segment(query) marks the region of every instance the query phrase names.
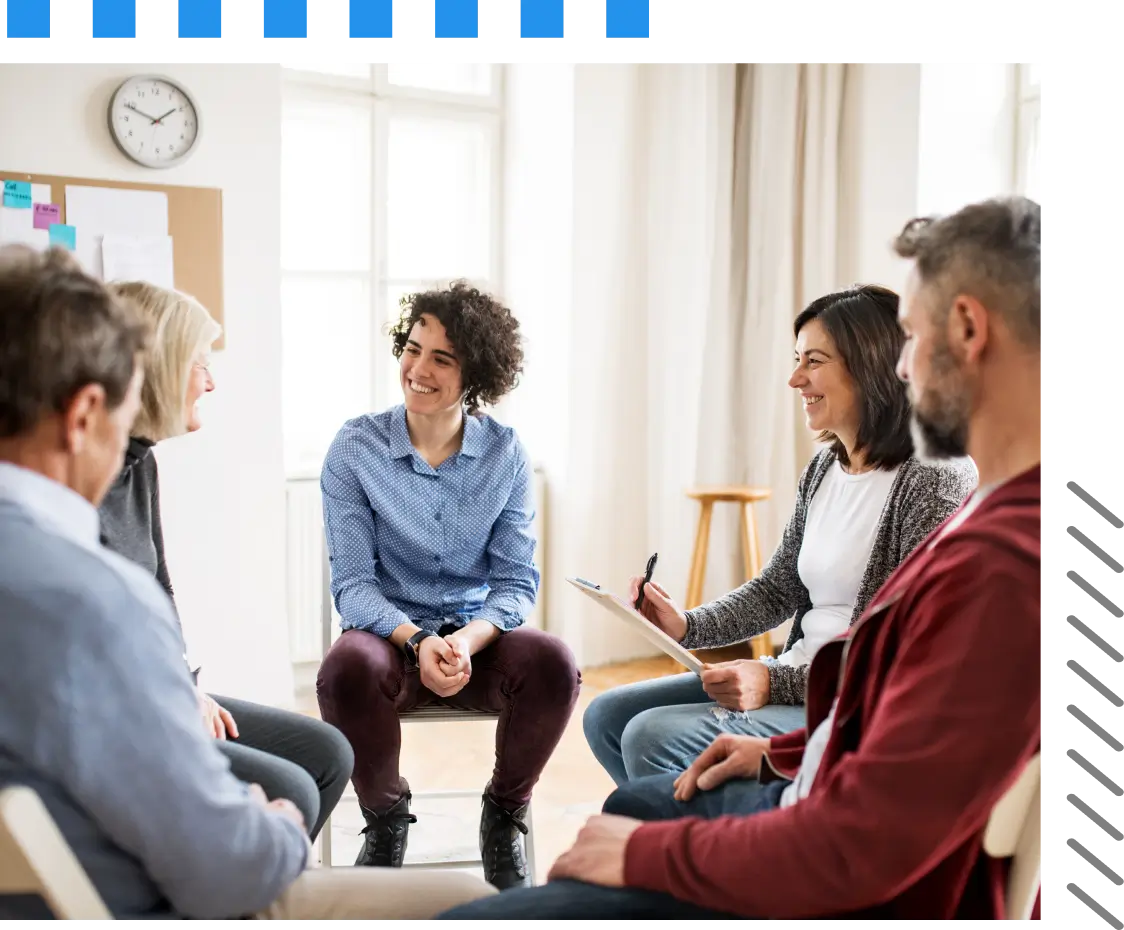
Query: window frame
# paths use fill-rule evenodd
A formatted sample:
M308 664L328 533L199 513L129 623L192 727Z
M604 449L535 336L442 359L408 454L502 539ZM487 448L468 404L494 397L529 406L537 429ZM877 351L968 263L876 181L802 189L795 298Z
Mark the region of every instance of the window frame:
M389 125L392 115L415 116L465 122L484 127L491 153L489 202L490 220L488 278L471 280L476 286L498 293L503 281L504 202L504 122L505 66L491 64L490 94L470 95L390 84L386 64L372 65L367 78L331 74L282 64L282 111L291 102L322 101L366 107L370 115L371 139L370 253L367 271L297 269L281 265L282 282L289 278L366 279L368 291L372 361L368 385L368 410L383 410L393 401L389 393L391 360L385 344L385 329L397 308L389 306L387 291L402 287L437 287L447 285L448 279L404 279L388 277L388 165ZM309 468L291 462L285 454L286 477L291 480L312 477Z
M1026 175L1027 155L1032 144L1036 145L1037 141L1032 134L1040 124L1040 84L1031 84L1030 77L1031 64L1017 64L1012 66L1011 80L1014 90L1013 125L1013 146L1012 189L1020 194L1026 195L1028 179Z

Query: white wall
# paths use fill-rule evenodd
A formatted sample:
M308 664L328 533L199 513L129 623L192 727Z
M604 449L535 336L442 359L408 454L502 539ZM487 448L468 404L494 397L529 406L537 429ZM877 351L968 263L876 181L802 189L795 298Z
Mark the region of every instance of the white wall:
M204 430L158 446L168 558L192 658L204 667L201 681L210 691L287 706L293 698L285 612L284 484L280 408L280 300L279 293L280 89L278 69L270 65L0 65L0 170L222 188L224 199L224 276L226 349L216 354L213 369L219 389L204 401ZM105 111L112 92L127 75L156 71L184 81L201 106L203 132L199 149L183 166L152 171L132 164L119 154L107 132Z

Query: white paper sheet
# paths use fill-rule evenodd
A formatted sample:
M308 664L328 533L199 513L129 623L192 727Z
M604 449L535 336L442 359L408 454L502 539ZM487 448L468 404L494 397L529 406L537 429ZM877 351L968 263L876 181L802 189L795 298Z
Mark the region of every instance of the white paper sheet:
M37 203L48 204L53 203L52 199L52 190L51 185L43 184L32 184L32 199L33 205Z
M144 281L169 289L174 288L173 257L173 246L172 237L165 235L126 235L108 232L102 238L102 258L105 281Z
M110 233L131 236L168 236L168 207L166 194L158 191L143 191L67 185L65 190L67 223L76 227L76 256L86 270L97 277L104 278L102 237Z
M49 231L34 228L34 210L10 208L0 206L0 245L13 244L24 244L43 251L49 248Z

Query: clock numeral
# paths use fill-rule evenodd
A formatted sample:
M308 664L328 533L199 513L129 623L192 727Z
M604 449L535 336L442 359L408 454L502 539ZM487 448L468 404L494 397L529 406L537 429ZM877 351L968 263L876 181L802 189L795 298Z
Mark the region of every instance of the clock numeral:
M128 136L131 137L133 136L133 131L130 129L128 132Z
M127 122L129 121L129 117L130 116L126 115L122 117L125 122Z
M160 149L161 148L157 147L155 149L156 154L158 154L160 153Z
M180 138L181 141L185 140L185 135L181 133Z
M153 92L155 96L159 96L161 92L159 88L155 88Z

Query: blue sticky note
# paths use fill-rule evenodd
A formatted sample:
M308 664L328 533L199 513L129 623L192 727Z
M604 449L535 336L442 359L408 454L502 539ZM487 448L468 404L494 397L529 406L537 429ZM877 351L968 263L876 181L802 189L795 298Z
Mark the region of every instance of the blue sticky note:
M349 33L351 38L391 38L393 34L393 19L392 0L349 0Z
M49 228L49 242L51 246L61 246L71 251L75 251L76 247L76 230L74 226L65 224L51 224Z
M309 0L262 0L262 31L261 38L311 38L311 28L308 17Z
M50 38L50 0L7 0L7 38Z
M521 0L521 19L520 34L522 38L564 38L564 0Z
M478 38L478 0L436 0L435 9L435 38Z
M4 180L3 207L22 209L32 209L32 203L31 182Z
M606 38L649 38L649 0L606 0Z

